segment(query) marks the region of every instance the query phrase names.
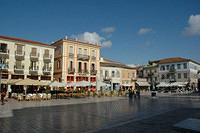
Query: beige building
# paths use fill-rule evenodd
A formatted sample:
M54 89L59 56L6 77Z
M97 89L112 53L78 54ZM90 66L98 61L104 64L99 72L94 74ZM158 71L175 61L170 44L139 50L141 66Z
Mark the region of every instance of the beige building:
M101 81L111 85L111 89L115 90L116 87L119 86L124 90L133 89L135 89L136 73L136 69L132 67L130 67L121 63L109 60L102 58L101 57L100 67L101 71L100 76Z
M54 64L54 77L57 81L64 82L77 82L85 80L86 81L91 82L95 82L97 81L99 77L100 67L99 58L101 45L100 47L98 44L94 44L96 45L90 43L80 42L76 39L74 40L70 40L66 37L60 40L59 40L52 44L50 45L56 47L55 51ZM91 88L95 90L95 87ZM86 89L88 88L87 86Z
M1 64L5 64L5 65L2 69L2 79L24 79L28 78L36 80L42 80L49 81L53 80L54 49L54 47L47 44L42 43L34 41L27 40L10 37L2 36L0 36L0 60ZM11 88L13 89L17 88L18 89L23 89L23 86L16 86L12 85ZM2 87L8 87L5 83Z

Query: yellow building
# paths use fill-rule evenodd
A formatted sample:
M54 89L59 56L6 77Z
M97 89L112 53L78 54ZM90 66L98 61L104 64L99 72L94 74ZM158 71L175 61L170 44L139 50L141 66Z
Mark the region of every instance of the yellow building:
M54 77L57 81L64 82L77 82L85 80L85 81L92 82L96 82L97 79L98 81L99 75L100 65L99 61L100 49L102 47L97 44L94 44L96 45L90 43L80 42L76 39L74 40L70 40L66 37L60 40L59 40L52 44L51 45L56 47L55 51L54 64ZM87 86L86 89L88 88Z
M28 78L36 80L42 80L49 81L53 80L54 49L54 47L47 44L42 43L34 41L27 40L10 37L2 36L0 36L0 60L1 64L5 64L2 68L2 79L9 79L13 80L18 79L24 79ZM11 88L14 89L23 90L24 86L16 86L12 85ZM2 87L7 88L8 86L5 82Z

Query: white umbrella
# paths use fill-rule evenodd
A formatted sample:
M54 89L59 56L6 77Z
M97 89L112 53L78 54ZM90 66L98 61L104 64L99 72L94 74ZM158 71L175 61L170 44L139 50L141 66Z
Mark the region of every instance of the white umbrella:
M76 82L76 86L81 86L86 87L84 86L89 86L91 84L87 81L79 81L81 82Z
M48 84L48 85L52 87L65 87L66 84L64 83L59 82L55 81L52 82Z
M69 82L71 83L66 83L67 88L68 87L72 87L76 85L76 82Z

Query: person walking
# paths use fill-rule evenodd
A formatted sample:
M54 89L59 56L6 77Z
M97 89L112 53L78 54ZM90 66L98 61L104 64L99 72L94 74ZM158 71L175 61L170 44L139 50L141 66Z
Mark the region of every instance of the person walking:
M11 98L11 93L12 91L10 87L9 86L8 91L9 96L7 97Z
M6 104L4 103L4 99L6 94L4 90L2 90L1 93L1 99L2 105Z

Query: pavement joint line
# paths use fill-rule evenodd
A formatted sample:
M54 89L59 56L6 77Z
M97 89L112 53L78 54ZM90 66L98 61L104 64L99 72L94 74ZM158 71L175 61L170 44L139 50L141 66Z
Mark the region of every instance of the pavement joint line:
M93 133L108 129L109 129L120 126L134 122L143 120L149 118L159 115L164 114L168 112L170 112L178 109L180 108L177 108L173 109L164 111L160 111L154 114L152 114L138 118L136 117L131 117L134 119L130 120L121 122L116 123L118 124L113 124L106 126L105 126L101 128L85 132L86 133Z

